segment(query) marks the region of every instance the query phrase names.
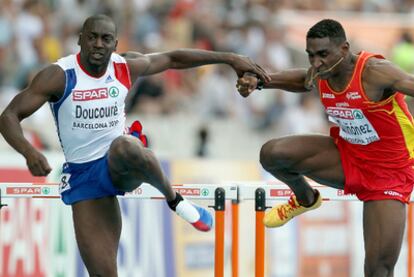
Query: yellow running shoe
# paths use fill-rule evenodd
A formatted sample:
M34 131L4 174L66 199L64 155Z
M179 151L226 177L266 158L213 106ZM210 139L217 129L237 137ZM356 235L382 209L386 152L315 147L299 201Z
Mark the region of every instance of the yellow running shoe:
M293 218L303 213L317 208L321 206L322 202L322 198L318 190L315 190L315 197L317 197L315 202L312 206L308 207L301 206L298 202L295 195L291 196L287 203L278 205L274 207L269 211L265 215L263 221L264 225L270 228L279 227L283 225L289 221Z

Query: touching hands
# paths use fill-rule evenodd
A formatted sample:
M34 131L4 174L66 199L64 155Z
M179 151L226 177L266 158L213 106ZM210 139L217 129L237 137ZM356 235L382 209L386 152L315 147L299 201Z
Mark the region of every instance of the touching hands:
M230 65L231 65L236 72L239 78L240 78L244 77L245 73L249 73L252 74L256 76L264 82L268 82L272 79L271 78L267 72L259 65L255 63L249 58L245 56L239 55L237 55L235 59L233 59Z
M33 176L46 176L51 172L51 168L45 156L37 150L34 149L25 155L27 165L29 169Z
M245 73L242 77L237 80L237 82L236 87L239 93L244 97L248 97L257 87L259 79L254 75L249 73Z

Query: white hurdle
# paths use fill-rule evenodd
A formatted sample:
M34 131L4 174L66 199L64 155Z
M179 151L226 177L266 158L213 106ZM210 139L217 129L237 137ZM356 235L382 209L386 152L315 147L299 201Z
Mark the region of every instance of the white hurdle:
M0 192L2 198L60 198L59 189L59 184L55 183L0 183ZM220 185L212 184L176 184L172 186L176 191L190 199L205 200L215 200L215 190L218 188L223 188L226 195L226 199L237 199L238 188L237 185L227 184ZM120 197L139 199L161 199L165 197L154 187L148 184L144 183L142 185L133 191L128 193Z

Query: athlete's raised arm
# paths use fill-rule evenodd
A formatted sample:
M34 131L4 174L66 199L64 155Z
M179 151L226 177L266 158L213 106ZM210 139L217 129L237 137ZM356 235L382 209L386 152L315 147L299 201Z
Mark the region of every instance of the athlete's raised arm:
M51 169L45 157L31 145L29 141L25 139L20 123L25 118L29 116L39 109L43 104L50 100L59 99L64 92L65 82L65 75L62 69L56 65L51 65L38 73L28 87L16 95L0 116L0 132L8 143L17 151L25 157L29 169L34 176L46 176L51 170Z
M244 56L233 53L209 51L196 49L179 49L177 50L149 54L145 55L137 52L128 52L120 55L125 57L128 63L131 73L132 80L135 80L139 76L144 76L158 73L170 69L183 69L210 64L226 64L232 67L240 78L246 71L256 75L265 82L270 81L270 78L266 72L249 58Z

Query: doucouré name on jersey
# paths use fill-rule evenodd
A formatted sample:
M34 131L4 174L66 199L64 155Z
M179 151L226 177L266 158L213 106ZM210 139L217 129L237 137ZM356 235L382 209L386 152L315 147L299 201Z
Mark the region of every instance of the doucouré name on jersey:
M85 119L89 119L106 118L116 116L118 115L119 111L118 107L116 105L112 106L101 107L91 108L84 108L80 105L76 105L75 110L75 116L77 119L81 118Z

